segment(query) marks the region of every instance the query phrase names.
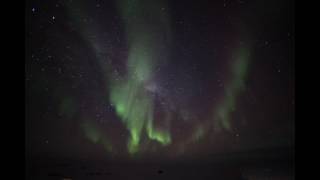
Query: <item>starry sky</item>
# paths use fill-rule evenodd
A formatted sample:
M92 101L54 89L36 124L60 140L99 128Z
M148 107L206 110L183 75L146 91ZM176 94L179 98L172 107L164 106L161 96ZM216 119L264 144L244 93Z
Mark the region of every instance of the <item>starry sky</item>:
M26 40L25 63L26 125L26 152L29 157L46 157L136 159L150 157L161 160L194 157L233 152L240 152L258 149L293 148L294 144L295 94L294 73L294 19L293 2L281 0L218 0L214 1L142 0L55 0L51 1L27 0L25 8L25 36Z

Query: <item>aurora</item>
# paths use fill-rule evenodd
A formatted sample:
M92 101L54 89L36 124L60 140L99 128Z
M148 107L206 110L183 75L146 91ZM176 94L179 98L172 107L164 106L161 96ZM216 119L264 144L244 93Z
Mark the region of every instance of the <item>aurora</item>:
M292 1L242 1L121 0L88 0L38 1L26 1L24 10L25 18L25 121L24 125L27 177L31 179L46 179L52 176L62 179L219 179L282 178L289 179L294 178L295 88L295 53L294 5ZM18 120L9 120L19 124Z
M105 47L104 42L109 40L102 36L104 29L99 28L99 24L82 22L81 18L88 19L85 4L78 3L68 6L70 18L75 21L81 35L93 50L97 63L101 69L105 91L103 98L104 102L111 104L114 113L126 132L126 140L120 143L125 144L127 154L132 155L148 152L152 149L168 149L177 147L179 152L185 152L189 146L195 145L213 133L233 133L233 120L232 115L237 109L238 100L246 88L246 81L248 74L250 62L251 46L246 26L242 23L233 26L234 38L229 39L232 47L225 52L222 61L210 56L211 61L224 62L225 68L223 82L223 89L219 92L215 92L217 101L212 103L206 112L200 116L195 114L192 109L187 108L186 101L176 102L172 94L184 88L165 87L171 83L167 76L159 75L160 67L171 64L172 58L173 45L178 35L172 32L173 27L169 3L161 0L157 1L138 0L134 1L128 0L114 1L114 5L123 29L123 40L124 54L119 60L116 56L112 56L115 52L109 46ZM109 139L113 139L108 131L101 128L86 117L82 121L81 128L87 139L95 144L101 144L109 154L119 151ZM189 127L182 139L179 134L176 126L177 122L184 124ZM66 107L70 100L66 99L64 103ZM178 21L178 25L182 25L183 21ZM181 82L174 80L178 86ZM182 96L177 99L188 99Z

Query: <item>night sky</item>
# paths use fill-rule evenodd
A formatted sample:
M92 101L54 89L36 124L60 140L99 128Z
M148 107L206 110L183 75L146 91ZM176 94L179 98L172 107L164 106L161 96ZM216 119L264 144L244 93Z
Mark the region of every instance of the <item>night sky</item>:
M178 158L193 158L214 154L242 152L258 149L293 148L294 144L295 79L294 74L294 13L292 1L272 0L211 0L206 1L150 0L92 0L88 1L74 0L43 1L27 0L25 10L26 25L25 78L26 110L26 152L28 157L42 157L88 159L140 159L149 158L168 161Z

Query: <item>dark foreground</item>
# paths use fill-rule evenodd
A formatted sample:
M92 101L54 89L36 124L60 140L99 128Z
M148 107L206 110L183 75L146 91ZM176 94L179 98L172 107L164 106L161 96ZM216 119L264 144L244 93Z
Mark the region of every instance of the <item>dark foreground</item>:
M258 180L262 179L275 180L283 180L294 179L294 160L292 151L283 150L281 151L262 151L242 153L227 154L214 157L189 160L178 160L174 162L165 162L139 161L135 162L131 161L126 162L98 161L43 159L39 160L31 159L27 160L27 169L26 173L27 179L42 180L50 179L81 180L99 180L128 179L132 180L139 179L150 179L154 180L163 179L193 179L197 180L202 179L233 180Z

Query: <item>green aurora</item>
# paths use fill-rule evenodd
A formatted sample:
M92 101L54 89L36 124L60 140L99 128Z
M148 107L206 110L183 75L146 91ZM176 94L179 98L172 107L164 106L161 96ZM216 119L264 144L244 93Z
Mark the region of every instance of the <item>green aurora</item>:
M225 90L225 94L223 98L221 103L214 112L214 126L216 130L220 130L222 128L227 130L231 130L231 126L230 122L231 122L230 116L233 111L235 110L236 106L236 102L237 98L241 92L242 91L244 90L245 86L245 81L247 73L249 62L249 53L248 48L240 47L239 49L238 47L236 54L236 58L232 64L231 71L231 78L226 86Z
M184 150L189 143L197 142L207 134L213 126L214 131L219 131L222 129L229 131L231 130L231 113L235 110L237 98L243 89L248 69L250 48L242 46L235 49L235 59L232 61L230 69L230 78L226 83L224 96L220 99L220 103L213 109L211 114L205 122L194 128L193 133L182 142L173 142L170 126L170 122L174 120L170 112L166 112L163 121L163 126L159 127L156 125L154 111L154 97L146 90L145 86L154 76L154 72L158 64L167 61L168 49L171 42L172 36L170 29L170 21L168 13L163 13L163 10L168 10L168 6L163 1L133 0L120 0L116 2L119 12L124 23L126 37L128 49L128 54L126 62L126 72L120 75L114 71L111 64L107 67L102 62L111 60L98 54L102 51L110 53L110 49L103 50L97 41L88 38L84 38L92 47L96 53L98 62L99 62L104 73L109 94L106 100L113 104L118 117L128 131L129 135L127 141L127 150L129 154L135 154L140 152L142 136L146 136L149 140L157 142L163 146L167 146L171 144L181 144L180 148ZM109 154L113 151L112 145L98 127L87 120L84 120L82 127L84 133L88 140L94 143L102 144ZM87 27L79 22L79 28L83 37L87 37L93 34L98 34L101 30L95 26ZM69 7L69 11L71 19L77 19L78 16L85 17L85 11L74 11L75 8ZM77 5L81 8L81 3Z
M160 129L155 127L154 122L154 116L153 112L154 108L153 99L147 92L144 87L144 86L153 76L152 72L154 72L156 61L158 58L157 50L161 49L160 44L167 43L159 40L168 38L168 21L166 15L158 11L160 5L149 1L129 1L120 1L119 8L122 15L126 22L127 39L129 48L129 53L127 61L127 76L120 81L109 80L113 82L110 91L110 100L115 106L117 115L118 115L130 133L130 136L128 142L128 149L131 154L139 151L139 145L142 133L144 129L149 139L157 141L163 145L167 145L171 142L171 138L169 129Z

